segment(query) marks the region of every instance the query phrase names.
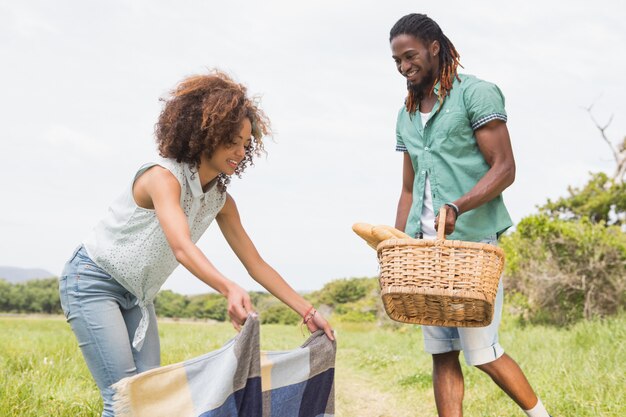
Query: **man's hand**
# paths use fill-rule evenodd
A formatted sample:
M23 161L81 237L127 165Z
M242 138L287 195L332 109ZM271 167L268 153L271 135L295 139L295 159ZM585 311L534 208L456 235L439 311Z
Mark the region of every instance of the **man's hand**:
M439 219L445 209L446 216L445 221L445 235L449 235L453 233L455 229L455 226L457 218L456 213L454 209L444 204L439 210L438 214L435 220L435 230L438 230L439 224Z

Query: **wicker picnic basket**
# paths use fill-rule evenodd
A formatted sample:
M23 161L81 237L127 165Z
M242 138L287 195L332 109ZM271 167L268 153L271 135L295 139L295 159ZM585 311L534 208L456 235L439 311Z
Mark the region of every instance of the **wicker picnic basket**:
M439 219L437 240L397 239L383 240L377 247L378 258L380 267L380 280L381 294L385 310L390 318L399 322L450 327L477 327L486 326L491 323L497 289L504 264L504 253L501 248L488 244L445 239L445 208L442 208L442 214Z

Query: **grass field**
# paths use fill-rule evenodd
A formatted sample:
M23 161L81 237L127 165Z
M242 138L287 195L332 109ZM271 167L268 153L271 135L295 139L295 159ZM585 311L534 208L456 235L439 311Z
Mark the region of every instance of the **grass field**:
M615 318L579 324L569 329L533 326L516 326L513 320L505 321L501 330L501 342L509 354L518 361L553 416L583 417L626 416L626 315ZM39 317L3 316L0 320L0 416L72 416L100 416L101 408L98 392L84 363L73 335L62 317ZM431 387L430 357L423 352L420 328L416 326L403 326L396 330L379 328L372 324L336 323L338 350L336 369L336 413L338 417L391 417L436 416ZM161 322L162 362L168 364L188 359L218 347L236 334L229 324L184 323ZM464 409L466 416L525 416L480 370L464 367L466 386ZM297 326L264 325L261 329L263 350L293 349L305 340Z

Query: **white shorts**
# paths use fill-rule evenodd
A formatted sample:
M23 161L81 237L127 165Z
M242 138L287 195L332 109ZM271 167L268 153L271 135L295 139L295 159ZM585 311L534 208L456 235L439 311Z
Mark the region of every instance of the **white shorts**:
M498 341L498 331L502 315L503 299L503 286L501 278L498 288L494 308L494 316L491 324L485 327L472 327L468 328L458 327L421 326L424 339L425 352L432 354L438 354L462 350L467 364L474 366L491 362L503 355L504 351ZM498 245L495 236L481 241L483 242Z

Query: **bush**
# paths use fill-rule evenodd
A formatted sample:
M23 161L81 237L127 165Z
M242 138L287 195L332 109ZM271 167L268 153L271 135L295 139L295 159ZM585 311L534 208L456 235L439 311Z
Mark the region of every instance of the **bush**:
M568 187L569 196L560 198L555 201L548 200L546 204L540 208L540 212L546 214L551 218L570 219L575 219L579 220L585 217L589 218L593 223L604 223L610 225L621 225L626 223L626 183L612 180L604 173L592 173L587 184L580 188Z
M185 317L192 317L202 319L210 319L220 321L226 321L228 317L227 310L228 305L225 297L220 294L210 293L212 294L207 294L197 295L189 297L189 304L187 305Z
M22 313L35 313L60 314L62 311L60 303L57 278L48 278L28 281L23 283L10 284L3 280L0 280L0 311Z
M507 256L506 273L510 286L528 297L529 309L528 315L530 320L560 324L567 324L583 318L587 319L617 313L626 300L626 237L619 227L596 223L585 217L569 221L551 218L545 215L534 215L523 219L519 224L516 231L502 239L502 246Z
M297 314L290 308L282 303L278 302L262 310L264 311L259 311L260 315L260 319L262 324L278 324L293 325L297 324L301 322L301 317Z
M340 279L332 281L324 285L322 289L311 294L310 297L314 304L324 304L333 307L339 305L357 301L371 294L372 290L378 287L377 278L350 278L348 279Z
M158 293L155 299L155 310L158 316L165 317L178 318L186 316L186 310L189 300L186 296L175 293L170 290L163 290Z

